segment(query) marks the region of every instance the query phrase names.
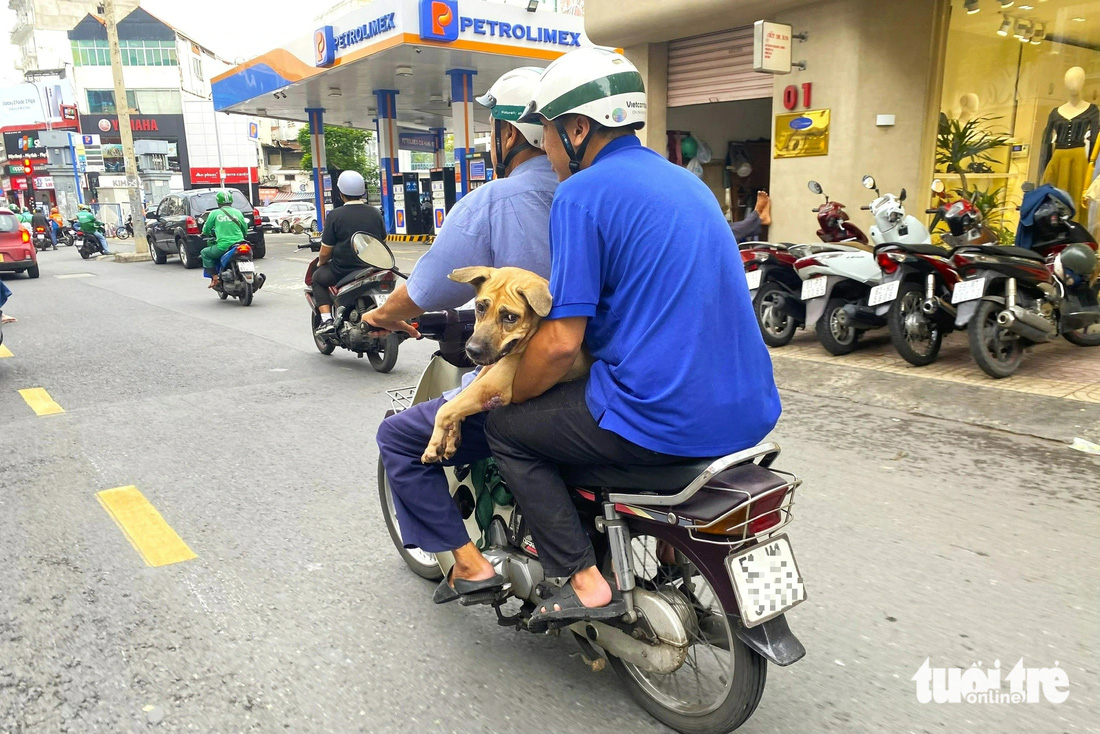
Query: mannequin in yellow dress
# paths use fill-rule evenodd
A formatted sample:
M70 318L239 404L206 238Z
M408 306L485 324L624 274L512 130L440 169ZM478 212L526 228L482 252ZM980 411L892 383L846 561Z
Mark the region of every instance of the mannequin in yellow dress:
M1048 183L1068 192L1078 211L1078 218L1083 219L1083 195L1092 165L1095 161L1097 148L1097 138L1100 133L1100 108L1083 100L1081 96L1085 79L1085 71L1080 67L1072 67L1065 73L1065 83L1069 98L1067 102L1051 111L1043 136L1041 164L1044 170L1042 183Z

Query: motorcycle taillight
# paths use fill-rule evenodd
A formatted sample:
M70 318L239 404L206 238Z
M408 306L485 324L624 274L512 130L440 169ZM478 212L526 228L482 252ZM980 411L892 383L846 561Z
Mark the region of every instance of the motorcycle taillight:
M756 259L756 253L752 250L741 250L740 252L741 258L743 262L748 262L752 261Z
M795 269L798 270L809 267L816 266L821 266L821 262L815 257L805 257L797 260L794 264Z
M876 257L877 262L881 270L886 274L893 274L898 270L899 264L905 259L905 255L901 253L891 252L880 252Z

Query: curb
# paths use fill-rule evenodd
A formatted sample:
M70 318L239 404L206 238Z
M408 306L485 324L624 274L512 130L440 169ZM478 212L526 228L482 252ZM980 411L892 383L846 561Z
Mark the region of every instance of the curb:
M130 253L115 253L114 258L115 262L128 263L150 261L151 257L149 253L138 253L132 252Z

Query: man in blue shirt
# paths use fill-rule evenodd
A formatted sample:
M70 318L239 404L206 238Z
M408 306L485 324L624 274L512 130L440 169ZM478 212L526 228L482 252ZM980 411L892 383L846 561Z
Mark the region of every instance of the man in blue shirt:
M542 126L517 123L542 70L525 66L503 75L478 102L491 109L493 136L492 156L497 178L463 197L452 209L430 250L420 259L406 284L399 287L382 306L365 314L362 321L380 330L419 334L406 321L428 310L456 308L474 298L470 285L451 281L447 276L455 269L468 266L519 267L550 277L549 220L550 207L558 181L541 149ZM380 454L391 488L403 543L432 553L453 552L455 565L434 594L436 604L456 600L459 596L498 589L504 581L470 540L440 464L422 464L421 459L433 431L436 412L457 390L384 419L377 432ZM447 465L467 464L491 456L484 436L484 414L468 417L463 423L461 448ZM472 372L464 378L463 387L473 380Z
M550 216L552 310L528 346L513 385L513 404L490 413L485 432L501 472L529 522L546 577L572 577L559 594L539 607L529 622L534 630L553 622L613 618L628 611L597 568L597 560L560 473L560 465L665 465L691 457L716 457L757 445L774 426L781 411L770 360L756 324L738 250L716 200L700 179L641 145L633 131L644 125L646 101L641 75L621 54L591 47L570 52L546 68L523 120L540 119L544 127L544 148L561 181ZM595 358L588 381L558 384L583 346Z

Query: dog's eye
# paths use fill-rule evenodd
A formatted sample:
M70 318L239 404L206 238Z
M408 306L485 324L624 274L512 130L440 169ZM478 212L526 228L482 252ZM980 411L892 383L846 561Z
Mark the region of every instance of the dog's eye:
M475 305L475 310L476 314L480 315L484 313L486 309L486 306L484 302L477 302Z
M515 314L506 312L502 314L502 321L506 323L511 324L518 322L518 316Z

